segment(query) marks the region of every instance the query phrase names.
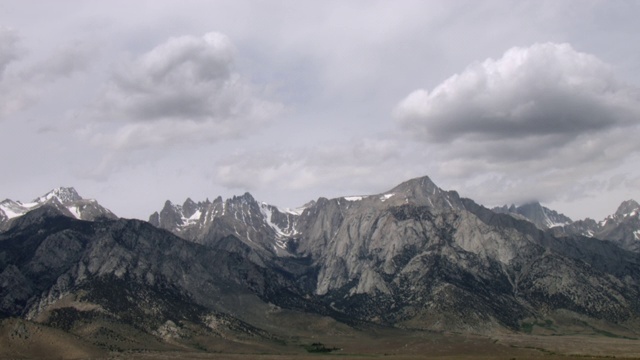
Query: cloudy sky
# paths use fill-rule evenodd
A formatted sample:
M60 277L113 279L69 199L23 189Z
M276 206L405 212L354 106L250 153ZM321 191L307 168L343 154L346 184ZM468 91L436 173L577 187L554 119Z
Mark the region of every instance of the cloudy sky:
M188 196L197 201L251 192L256 199L284 207L295 207L318 197L380 193L411 177L429 175L436 184L489 206L537 200L576 219L589 216L598 220L613 212L623 200L640 197L640 46L636 42L640 29L640 2L624 1L237 1L0 1L0 133L2 137L0 198L28 201L58 186L74 186L83 197L96 199L120 216L145 219L168 199L181 204Z

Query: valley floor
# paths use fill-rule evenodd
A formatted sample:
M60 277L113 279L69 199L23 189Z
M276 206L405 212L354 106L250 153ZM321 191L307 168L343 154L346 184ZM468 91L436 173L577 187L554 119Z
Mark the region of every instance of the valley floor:
M386 359L409 360L432 359L467 359L471 360L494 359L588 359L640 358L640 340L616 339L598 336L561 336L557 337L526 335L508 335L492 338L473 336L432 334L427 336L423 334L395 334L391 337L352 339L327 338L322 341L332 341L333 345L342 349L327 354L305 353L301 346L291 345L284 348L278 347L270 348L276 353L203 353L161 352L113 354L111 359L132 359L145 360L149 359L240 360L250 359L277 360L312 359L316 360L337 359Z
M4 319L0 331L0 359L127 359L148 360L152 359L239 360L249 359L278 360L311 359L317 360L332 359L395 359L404 360L437 359L569 359L640 358L640 340L599 335L560 335L556 336L504 333L488 336L391 329L355 330L348 332L289 335L275 341L252 338L225 339L217 337L199 337L184 341L168 341L161 346L138 343L140 348L114 351L104 344L98 345L76 335L41 325L16 319Z

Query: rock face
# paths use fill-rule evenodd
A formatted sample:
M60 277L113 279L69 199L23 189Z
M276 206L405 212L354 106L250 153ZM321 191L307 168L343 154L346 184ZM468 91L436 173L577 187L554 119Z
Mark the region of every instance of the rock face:
M212 202L208 201L195 203L191 199L187 199L182 206L173 204L167 200L162 210L151 215L149 219L150 223L160 228L168 230L177 235L195 242L216 247L220 241L230 235L235 236L261 256L268 258L276 255L285 256L289 254L286 241L290 237L296 235L295 230L297 214L293 212L282 211L276 207L263 203L258 203L248 192L243 195L224 200L219 197Z
M453 191L441 190L427 177L410 180L382 194L327 199L323 197L294 212L258 202L249 193L229 199L199 202L188 199L181 206L166 202L164 208L150 217L150 223L133 220L101 218L92 222L77 220L67 209L48 203L10 221L8 229L0 234L0 315L20 316L70 330L93 319L134 325L151 335L168 341L195 328L212 330L210 324L222 324L237 331L265 334L262 329L277 326L265 315L274 307L329 316L347 323L371 322L384 325L437 330L487 332L503 329L518 330L525 319L553 319L556 314L632 326L640 314L640 256L621 240L609 241L568 232L568 226L543 229L521 215L504 214L483 207ZM628 202L600 228L633 229L638 220L637 203ZM619 236L612 229L609 236Z

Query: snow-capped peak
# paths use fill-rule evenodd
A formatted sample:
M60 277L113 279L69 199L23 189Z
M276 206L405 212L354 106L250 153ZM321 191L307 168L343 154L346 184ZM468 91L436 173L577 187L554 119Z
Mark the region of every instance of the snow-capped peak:
M33 203L43 204L55 198L61 203L65 205L72 203L76 201L82 200L82 198L73 187L59 187L54 189L46 194L38 198L33 200Z
M5 200L0 203L0 222L15 218L23 215L30 211L47 204L63 210L69 216L84 220L92 220L103 217L110 218L117 218L112 212L102 207L94 200L88 199L86 200L81 197L73 187L60 187L52 190L28 203L24 203L19 201Z
M618 224L626 219L631 218L640 218L640 205L634 200L628 200L621 203L616 212L612 215L607 216L606 218L599 222L599 226L604 227L610 224Z

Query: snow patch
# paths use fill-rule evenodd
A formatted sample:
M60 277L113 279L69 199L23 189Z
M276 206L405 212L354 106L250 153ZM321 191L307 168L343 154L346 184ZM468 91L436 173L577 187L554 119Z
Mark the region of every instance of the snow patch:
M73 216L77 219L81 219L81 214L79 206L69 206L67 208Z
M23 208L16 206L11 206L14 204L6 204L3 202L0 206L0 211L4 212L8 219L11 219L22 215L26 212Z
M453 209L454 207L450 201L449 202L448 195L445 196L445 201L446 201L450 209L451 208Z
M287 250L286 247L286 240L282 239L278 239L274 245L283 250Z
M191 224L195 223L199 221L202 215L202 213L201 209L197 209L189 218L184 218L183 216L183 222L185 222L187 224Z
M279 238L283 238L291 236L295 234L295 231L287 231L281 228L276 224L272 220L273 213L272 208L268 205L263 203L260 208L264 219L268 226L272 228L276 233Z
M0 205L0 210L6 215L8 219L10 219L21 216L43 204L37 202L24 204L10 200L4 200Z
M302 214L307 207L305 206L301 207L295 208L294 209L288 208L278 208L278 210L284 213L286 213L298 216L302 215Z
M395 195L394 193L388 193L390 194L385 194L381 196L380 197L379 199L383 202L387 200Z
M363 199L363 197L361 196L350 196L348 197L344 197L345 200L353 202L351 201L359 201Z
M546 224L548 228L561 227L562 227L566 226L570 224L570 222L554 222L548 218L546 218Z

